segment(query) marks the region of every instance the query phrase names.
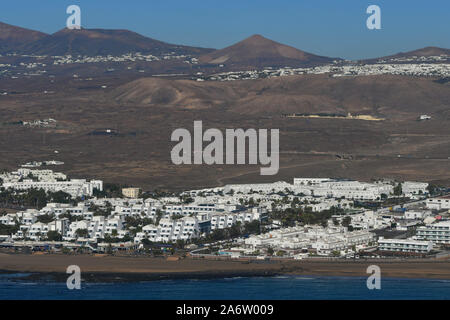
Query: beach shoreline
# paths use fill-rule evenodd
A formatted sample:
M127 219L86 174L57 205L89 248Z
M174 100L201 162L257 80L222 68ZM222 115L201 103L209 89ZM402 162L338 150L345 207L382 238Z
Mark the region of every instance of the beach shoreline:
M80 267L83 280L87 282L127 282L184 279L210 279L240 277L262 277L286 275L307 276L327 276L368 277L367 266L376 265L380 267L382 277L399 278L430 279L450 279L450 260L445 260L417 259L405 261L371 259L367 260L335 261L305 260L295 261L291 260L259 261L196 259L188 258L176 260L168 260L164 258L111 256L75 255L47 254L42 255L8 254L0 253L0 274L13 273L25 275L16 279L55 281L65 281L68 276L66 272L68 266L75 265Z

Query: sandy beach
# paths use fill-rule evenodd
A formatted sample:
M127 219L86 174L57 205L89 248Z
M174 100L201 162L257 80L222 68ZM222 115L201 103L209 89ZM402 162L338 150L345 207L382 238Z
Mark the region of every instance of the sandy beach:
M63 279L67 278L66 270L69 265L78 265L81 269L84 281L137 281L182 278L210 278L242 276L306 275L327 276L369 276L366 272L368 266L373 265L379 266L383 277L407 278L450 279L450 260L420 260L398 261L375 260L327 261L308 260L296 261L245 261L231 260L227 261L221 260L194 259L188 258L175 261L169 261L164 258L138 257L96 256L88 255L54 255L50 254L42 255L7 254L0 253L0 273L12 272L19 273L33 273L27 277L36 279L47 278Z

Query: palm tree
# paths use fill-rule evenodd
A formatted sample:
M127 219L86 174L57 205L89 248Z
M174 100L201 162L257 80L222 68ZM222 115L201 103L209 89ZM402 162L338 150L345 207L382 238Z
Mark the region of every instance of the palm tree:
M24 229L22 229L23 239L26 240L28 231L28 228Z
M75 235L80 238L85 238L89 237L89 233L87 229L78 229L75 231Z

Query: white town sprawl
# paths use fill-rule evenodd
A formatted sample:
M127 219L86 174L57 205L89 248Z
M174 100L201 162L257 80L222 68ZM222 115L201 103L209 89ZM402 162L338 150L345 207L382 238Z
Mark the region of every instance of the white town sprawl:
M216 254L233 257L247 256L256 258L274 255L285 258L302 259L312 256L345 256L357 254L361 251L397 252L423 254L429 253L433 247L450 242L450 228L445 220L450 208L449 196L431 197L429 183L415 182L398 182L387 180L372 182L362 182L342 179L322 178L294 178L293 183L281 181L272 183L241 184L162 195L151 194L143 198L136 198L140 193L139 188L123 188L125 196L134 189L133 197L109 198L102 194L104 182L97 180L73 179L68 181L66 175L48 170L21 169L1 174L3 196L7 194L12 199L40 190L47 194L46 203L12 213L3 212L0 218L0 227L9 232L2 232L0 246L61 246L73 249L81 246L96 252L103 252L111 246L138 249L147 243L175 244L182 243L195 249L199 243L218 245ZM380 232L394 229L398 231L417 230L416 234L408 234L408 239L386 239ZM208 254L198 249L192 252L193 256ZM388 202L396 200L397 206L387 207ZM361 204L377 204L373 210ZM219 244L228 241L233 241L227 247ZM58 203L53 199L64 199Z

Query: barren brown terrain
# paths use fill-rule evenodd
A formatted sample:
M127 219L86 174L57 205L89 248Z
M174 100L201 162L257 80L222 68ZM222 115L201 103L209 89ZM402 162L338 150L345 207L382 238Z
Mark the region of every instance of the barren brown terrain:
M381 261L377 260L365 261L320 261L316 260L294 261L253 262L234 260L212 260L202 259L196 260L188 258L175 261L169 261L164 258L99 256L83 255L40 255L6 254L0 253L0 269L4 272L15 272L50 273L61 274L66 277L66 268L70 265L79 265L83 275L94 281L98 278L111 280L129 279L157 279L171 277L221 277L231 275L271 275L282 274L305 275L352 276L367 277L367 267L374 264L380 267L383 277L450 279L450 263L446 260L439 261L435 260Z
M57 78L52 82L50 78L43 77L0 80L0 89L14 93L0 97L0 168L13 169L24 162L54 159L64 161L65 165L55 169L67 173L72 177L100 178L106 181L140 186L146 189L164 188L177 190L235 183L287 180L301 176L342 177L366 180L381 178L428 181L450 186L450 84L435 83L434 79L397 76L377 76L332 78L327 75L309 75L247 81L217 82L202 82L154 78L98 77L91 80L67 78ZM280 172L274 176L259 176L259 165L223 165L219 166L195 165L176 166L171 163L170 151L176 143L170 141L171 132L177 128L186 128L192 132L194 120L203 120L203 128L280 128ZM288 113L316 113L363 114L383 118L385 121L367 121L352 119L312 119L283 117ZM22 120L33 120L51 118L58 120L55 128L31 128L11 123ZM90 135L93 131L105 128L117 129L119 134L115 136ZM428 121L416 121L422 113L433 117Z

